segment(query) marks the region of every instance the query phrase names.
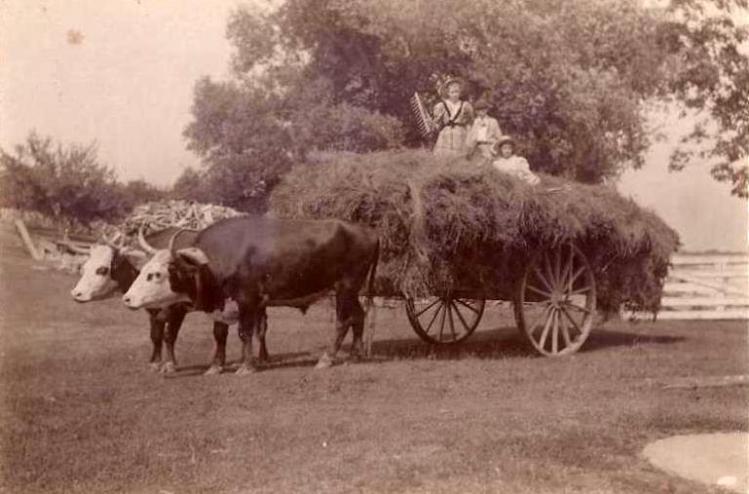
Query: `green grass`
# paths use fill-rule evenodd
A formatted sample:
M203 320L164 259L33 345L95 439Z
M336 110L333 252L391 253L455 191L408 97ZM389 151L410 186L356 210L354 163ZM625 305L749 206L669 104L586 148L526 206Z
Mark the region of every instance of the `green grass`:
M67 295L76 279L60 272L38 270L6 235L0 256L1 397L1 492L129 493L278 492L462 492L567 493L720 492L655 470L639 454L647 442L675 434L712 431L747 430L747 387L664 389L656 383L672 377L748 373L746 325L737 322L611 323L591 336L584 350L571 358L548 359L536 357L524 348L507 318L494 306L482 330L459 348L436 352L420 342L409 328L403 308L379 310L373 361L340 365L319 373L311 368L330 337L330 308L323 303L304 315L285 309L271 311L268 344L274 358L269 368L248 377L199 375L209 362L212 349L210 326L198 313L188 316L177 346L180 372L168 379L147 371L150 346L144 313L127 311L117 299L77 306ZM238 359L238 338L232 329L229 359Z

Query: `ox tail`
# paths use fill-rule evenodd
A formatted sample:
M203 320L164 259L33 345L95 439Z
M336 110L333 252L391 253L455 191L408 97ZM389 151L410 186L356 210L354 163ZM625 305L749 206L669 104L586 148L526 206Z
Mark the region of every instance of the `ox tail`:
M377 239L368 276L366 303L366 308L365 312L370 326L366 332L365 343L365 353L367 357L371 357L372 347L376 325L376 306L374 303L374 288L377 265L379 260L380 250L380 240Z

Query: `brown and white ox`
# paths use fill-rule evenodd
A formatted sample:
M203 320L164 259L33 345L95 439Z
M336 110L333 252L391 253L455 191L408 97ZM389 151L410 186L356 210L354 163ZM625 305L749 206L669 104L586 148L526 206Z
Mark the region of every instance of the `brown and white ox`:
M200 232L190 247L160 250L142 269L138 277L122 299L129 308L154 307L189 301L199 310L211 313L222 308L227 298L237 302L239 315L239 335L242 342L242 361L237 374L253 372L252 337L254 330L264 330L265 307L286 306L299 308L304 312L312 303L333 290L336 296L336 330L329 354L325 352L318 362L317 368L330 367L349 329L353 332L352 354L357 356L361 354L365 312L357 297L369 275L369 298L371 307L372 284L379 255L379 242L374 230L338 220L287 220L248 216L221 220Z
M81 276L76 285L70 292L75 302L84 303L106 299L118 292L123 293L128 290L139 274L138 265L143 264L145 258L157 248L165 248L179 228L172 227L149 235L146 240L140 230L139 238L142 249L146 252L125 247L109 240L105 240L86 251L70 246L76 252L89 254L81 269ZM147 309L150 327L150 335L153 346L150 362L151 367L158 372L171 373L176 369L175 343L185 316L190 309L190 303L180 302L162 307ZM228 334L228 327L225 322L217 321L214 325L214 337L218 340L225 340ZM198 233L196 231L182 231L177 247L190 244ZM166 342L166 356L162 357L162 344Z

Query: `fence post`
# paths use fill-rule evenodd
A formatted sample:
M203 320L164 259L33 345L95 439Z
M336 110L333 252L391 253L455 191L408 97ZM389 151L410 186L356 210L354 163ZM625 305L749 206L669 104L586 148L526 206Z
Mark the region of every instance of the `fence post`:
M42 261L43 257L36 248L33 243L26 227L22 220L16 219L14 223L18 231L20 236L33 259L37 261Z

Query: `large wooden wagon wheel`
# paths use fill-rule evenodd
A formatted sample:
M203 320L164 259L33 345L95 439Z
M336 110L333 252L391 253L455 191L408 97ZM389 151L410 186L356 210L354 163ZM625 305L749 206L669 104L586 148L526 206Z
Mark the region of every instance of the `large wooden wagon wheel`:
M410 322L417 335L425 341L432 344L447 345L460 343L470 336L478 326L485 308L485 300L460 298L447 295L435 296L416 300L406 297L406 311Z
M548 252L542 252L531 258L520 281L514 308L517 327L539 353L549 356L559 356L574 353L582 346L592 329L596 312L596 287L593 271L584 253L572 244L568 243Z

